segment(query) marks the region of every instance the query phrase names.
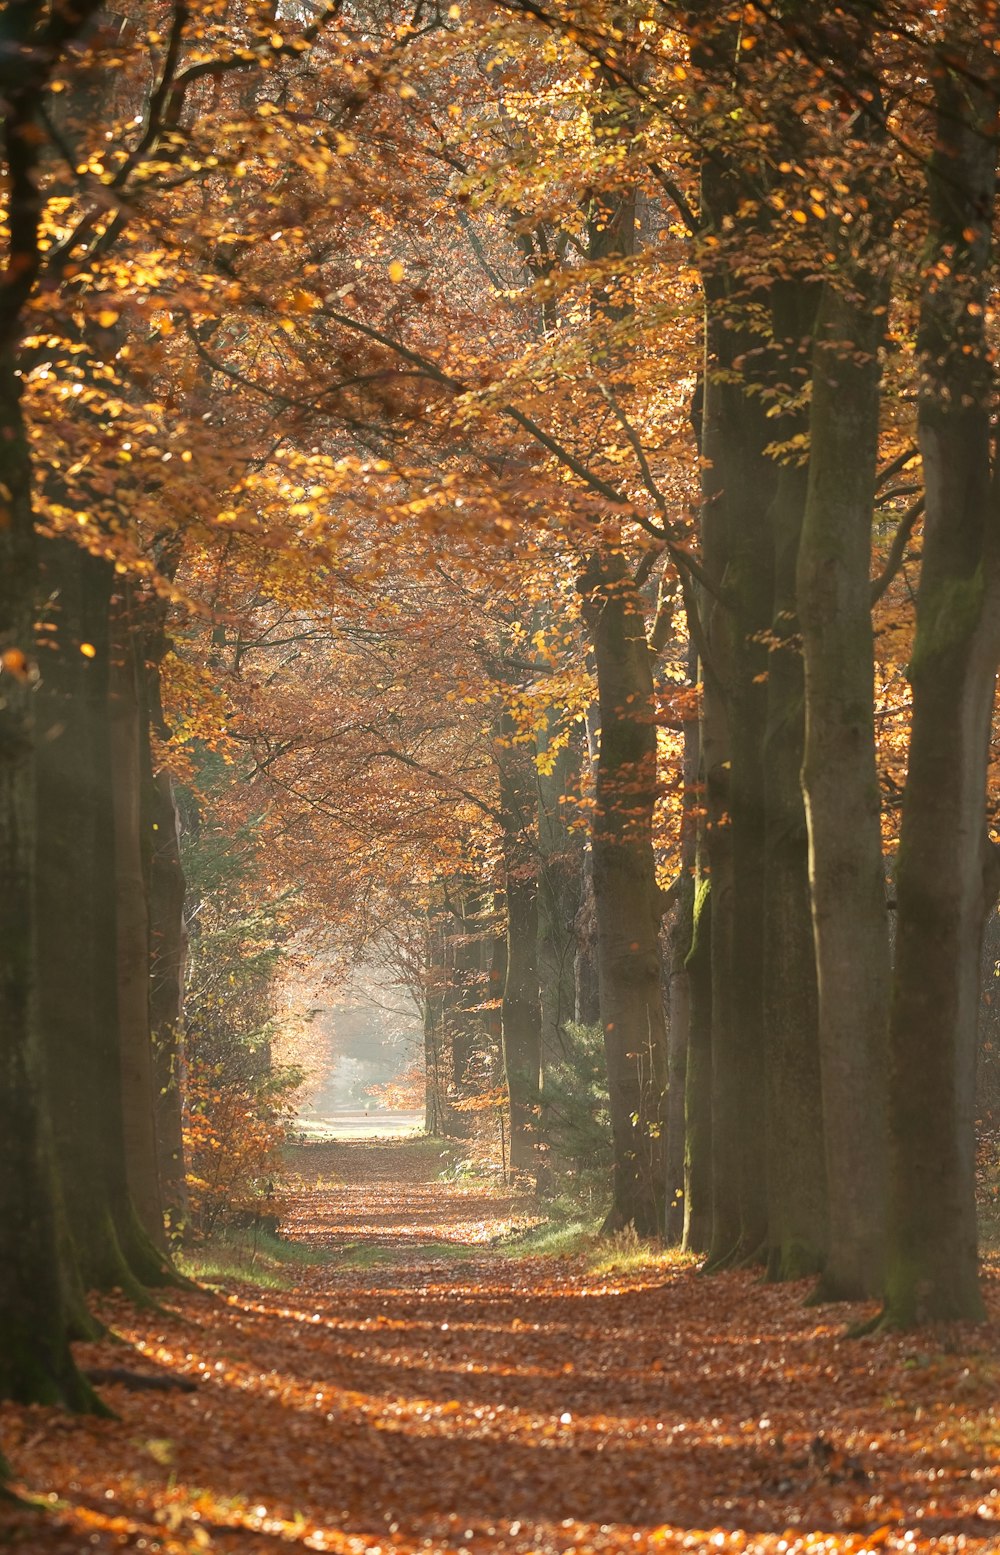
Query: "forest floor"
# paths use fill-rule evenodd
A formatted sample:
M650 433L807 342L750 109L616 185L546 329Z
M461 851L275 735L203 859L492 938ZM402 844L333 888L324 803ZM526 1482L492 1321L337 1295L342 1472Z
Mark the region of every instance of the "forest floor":
M991 1322L986 1328L847 1340L843 1329L865 1309L804 1308L805 1286L763 1286L747 1271L706 1279L681 1262L526 1255L508 1235L531 1214L509 1190L488 1181L440 1181L440 1155L426 1139L301 1145L284 1232L327 1261L291 1268L292 1288L276 1291L230 1280L218 1294L170 1294L167 1310L142 1312L112 1299L102 1313L134 1350L108 1343L78 1347L81 1364L174 1374L197 1383L192 1392L101 1388L118 1419L77 1418L46 1409L0 1406L0 1441L22 1485L44 1508L0 1510L0 1545L33 1555L139 1550L167 1554L333 1551L338 1555L415 1555L419 1552L670 1555L682 1549L727 1552L1000 1551L1000 1271L987 1272Z

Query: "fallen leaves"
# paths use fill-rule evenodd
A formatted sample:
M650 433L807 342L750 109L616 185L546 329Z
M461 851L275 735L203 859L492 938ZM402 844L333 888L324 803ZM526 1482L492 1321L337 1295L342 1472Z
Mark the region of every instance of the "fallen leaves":
M332 1248L332 1263L296 1271L296 1289L277 1293L233 1283L222 1296L179 1295L172 1313L139 1312L116 1300L105 1314L147 1365L197 1381L194 1394L103 1389L119 1420L75 1419L39 1408L0 1408L0 1438L25 1487L43 1498L44 1511L0 1514L0 1539L34 1555L143 1549L161 1554L326 1550L342 1555L504 1551L514 1555L668 1555L681 1550L807 1555L995 1550L1000 1532L1000 1368L995 1349L998 1281L986 1279L994 1325L960 1336L961 1350L942 1334L846 1341L844 1310L803 1308L803 1287L768 1287L746 1272L706 1280L690 1269L663 1264L595 1274L582 1259L512 1258L488 1242L526 1212L499 1184L438 1182L434 1154L423 1141L310 1145L301 1151L288 1221L297 1236ZM120 1345L80 1346L85 1365L121 1363Z

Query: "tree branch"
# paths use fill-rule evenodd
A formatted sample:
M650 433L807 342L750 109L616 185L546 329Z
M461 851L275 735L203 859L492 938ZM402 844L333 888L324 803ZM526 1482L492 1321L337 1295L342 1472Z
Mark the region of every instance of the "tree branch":
M924 511L925 499L922 493L902 516L898 526L884 566L881 572L871 585L871 605L874 606L886 591L903 564L907 544L917 521Z

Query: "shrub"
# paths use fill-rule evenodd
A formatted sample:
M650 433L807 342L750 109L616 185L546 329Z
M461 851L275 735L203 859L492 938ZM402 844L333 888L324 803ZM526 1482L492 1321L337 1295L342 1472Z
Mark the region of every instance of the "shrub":
M562 1030L562 1053L546 1067L542 1097L542 1132L548 1157L549 1179L554 1187L592 1197L596 1185L604 1195L612 1166L612 1141L603 1037L600 1027L569 1024Z

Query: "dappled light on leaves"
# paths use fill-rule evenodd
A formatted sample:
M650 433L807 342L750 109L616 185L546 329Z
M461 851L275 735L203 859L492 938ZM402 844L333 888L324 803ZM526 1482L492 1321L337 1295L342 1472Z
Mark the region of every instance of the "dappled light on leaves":
M144 1548L181 1555L207 1550L446 1551L755 1551L762 1555L992 1549L1000 1513L996 1480L996 1359L990 1345L934 1332L859 1342L844 1338L843 1314L800 1306L797 1287L763 1287L747 1272L708 1282L670 1256L598 1269L592 1253L547 1258L520 1252L511 1231L530 1224L529 1208L493 1179L442 1181L440 1146L419 1141L298 1146L285 1226L330 1261L286 1267L287 1289L268 1291L229 1281L218 1294L171 1297L168 1311L143 1313L112 1299L103 1315L134 1348L128 1364L140 1372L193 1381L194 1392L105 1390L120 1419L100 1422L6 1405L0 1411L5 1443L46 1512L0 1511L12 1547L48 1552ZM121 1366L121 1346L93 1343L78 1350L87 1365ZM1000 1316L1000 1286L990 1277L992 1322Z

